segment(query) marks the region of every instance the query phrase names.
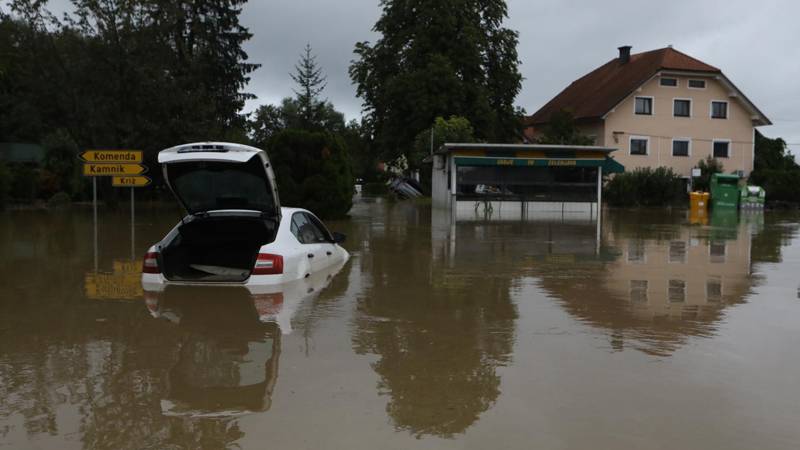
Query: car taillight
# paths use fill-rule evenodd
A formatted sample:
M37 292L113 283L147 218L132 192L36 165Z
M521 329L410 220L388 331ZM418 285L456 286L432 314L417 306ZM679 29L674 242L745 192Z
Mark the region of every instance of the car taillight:
M147 252L144 258L142 268L142 272L145 273L157 274L161 273L158 263L158 252Z
M283 274L283 258L281 255L267 254L259 254L252 272L253 275L264 275Z

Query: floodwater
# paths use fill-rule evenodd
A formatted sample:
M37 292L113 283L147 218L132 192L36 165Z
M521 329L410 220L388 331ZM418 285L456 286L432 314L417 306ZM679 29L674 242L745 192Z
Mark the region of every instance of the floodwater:
M179 217L173 210L138 211L133 243L128 213L100 213L96 263L91 211L3 213L0 223L0 448L174 449L187 448L373 449L377 448L718 449L798 449L800 439L800 216L771 213L712 216L706 224L684 212L605 211L599 241L595 222L570 217L528 222L456 221L423 205L367 199L357 202L348 221L328 223L331 229L347 233L348 264L274 292L253 294L239 288L171 289L159 295L142 292L137 279L145 247L161 238Z

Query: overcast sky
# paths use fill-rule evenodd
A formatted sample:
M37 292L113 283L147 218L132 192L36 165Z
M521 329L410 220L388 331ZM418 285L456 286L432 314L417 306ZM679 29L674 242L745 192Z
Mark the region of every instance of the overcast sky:
M519 32L519 52L524 82L517 103L531 114L572 81L616 56L619 45L632 45L634 53L672 45L677 49L719 68L770 118L774 125L760 128L769 137L781 136L789 142L795 154L800 154L800 28L797 24L800 3L795 0L774 1L770 0L672 0L668 2L629 0L508 0L509 16L506 26ZM361 107L347 73L355 42L364 40L375 41L376 35L370 30L380 13L378 0L295 0L291 2L272 0L250 0L243 12L242 21L255 36L245 45L252 61L264 65L253 74L249 90L259 98L247 104L248 111L263 103L274 103L292 94L293 82L289 76L306 42L310 43L328 78L328 85L323 94L350 119L359 116ZM51 0L54 9L63 9L69 0Z
M506 25L519 32L519 51L524 82L517 103L531 114L572 81L616 56L619 45L632 45L634 53L672 45L677 49L720 68L775 124L761 129L768 136L781 136L791 143L795 154L800 153L800 29L797 24L800 3L795 1L722 0L718 1L676 0L661 2L633 0L508 0L509 18ZM380 13L377 0L296 0L290 3L252 0L243 12L243 22L255 35L246 48L252 60L264 65L252 75L250 90L260 98L247 107L277 101L290 94L293 84L288 75L306 42L310 42L328 77L328 86L324 93L349 119L360 115L360 104L347 73L354 43L363 40L375 41L376 35L370 30Z

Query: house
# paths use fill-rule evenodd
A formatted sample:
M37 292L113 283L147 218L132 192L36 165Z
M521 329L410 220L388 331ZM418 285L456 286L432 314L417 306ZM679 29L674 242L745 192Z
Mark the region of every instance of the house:
M688 178L698 161L711 155L722 162L725 172L739 171L740 175L747 176L753 169L755 127L772 124L769 120L719 69L669 47L631 55L631 46L619 47L619 56L573 82L526 120L525 136L534 141L554 113L565 110L573 115L576 125L582 133L595 139L594 145L619 148L613 157L629 170L639 167L669 166L680 175Z

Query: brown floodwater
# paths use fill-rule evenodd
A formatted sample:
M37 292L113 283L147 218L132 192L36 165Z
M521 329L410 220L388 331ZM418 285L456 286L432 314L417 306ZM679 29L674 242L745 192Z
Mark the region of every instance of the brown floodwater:
M800 441L800 216L779 213L719 214L697 221L685 211L605 211L599 235L595 222L556 218L529 222L457 221L427 206L363 198L355 204L349 220L327 223L332 230L346 233L351 258L345 265L268 294L252 295L242 288L182 288L155 295L141 291L138 272L143 251L175 225L179 215L171 209L139 208L133 241L128 212L101 212L95 249L91 211L5 212L0 221L0 448L174 449L189 448L373 449L377 448L720 449L798 449Z

